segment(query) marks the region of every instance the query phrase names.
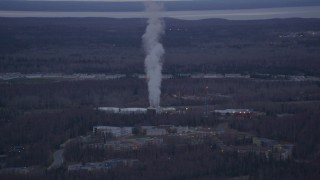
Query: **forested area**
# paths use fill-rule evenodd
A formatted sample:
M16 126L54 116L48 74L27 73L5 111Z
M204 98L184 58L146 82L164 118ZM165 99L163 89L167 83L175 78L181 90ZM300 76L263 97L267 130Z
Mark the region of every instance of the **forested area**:
M301 19L241 21L233 21L214 19L210 20L188 21L166 19L166 35L163 40L166 51L163 73L175 74L180 73L235 73L252 74L256 73L279 74L292 74L319 75L319 52L320 24L317 19ZM17 72L26 73L47 72L70 73L122 73L126 74L143 73L143 65L144 55L141 45L141 39L146 23L143 19L128 20L124 19L120 20L101 18L85 18L81 19L69 18L52 18L48 19L30 18L14 18L16 19L1 18L0 25L0 37L2 41L0 45L0 72Z
M185 100L174 97L174 93L182 96L191 95L202 97L206 95L205 85L209 86L208 93L212 98L209 102L209 110L228 108L252 108L262 112L266 112L266 116L251 118L235 118L230 123L231 127L244 132L249 132L261 137L266 137L295 144L294 159L287 162L267 161L256 155L221 154L209 140L205 143L194 147L186 145L175 147L179 140L175 139L171 140L172 145L160 148L149 145L137 152L113 153L104 150L100 151L89 149L80 151L79 144L71 144L66 151L65 156L69 162L83 161L88 162L119 157L138 158L144 161L142 165L136 168L118 168L105 172L101 172L93 174L89 172L70 173L62 169L45 173L41 171L32 175L19 177L23 179L91 179L103 177L113 179L122 179L126 177L148 179L152 176L171 179L198 178L250 177L254 179L266 179L271 178L271 174L274 179L300 179L304 176L308 179L316 179L319 174L317 168L319 164L319 132L318 113L320 109L319 98L319 85L315 82L300 82L240 79L231 79L195 80L186 78L165 80L163 86L163 106L173 105L190 107L190 111L185 114L165 114L152 117L145 115L129 115L107 114L94 109L101 106L140 107L147 106L147 94L144 80L128 78L104 81L94 80L79 81L33 80L17 80L1 83L1 103L0 148L3 153L9 152L7 165L12 167L31 166L48 166L52 161L52 152L68 139L86 135L92 131L92 127L96 125L123 126L150 125L160 125L169 124L179 126L196 126L213 127L222 121L211 115L207 118L202 116L204 111L203 100ZM26 149L22 152L10 152L11 146L21 146ZM20 175L1 175L2 177L15 179ZM214 94L224 94L230 97L215 98ZM293 114L287 117L277 117L278 114Z
M243 179L320 179L320 125L319 121L320 103L320 84L318 80L291 80L287 78L264 78L274 75L306 75L319 76L320 19L279 19L255 21L230 21L217 19L196 21L186 21L166 19L166 35L163 40L166 51L163 72L172 75L176 78L164 79L162 84L161 107L177 107L177 112L152 116L145 114L110 114L97 110L98 107L149 107L146 80L133 77L135 73L144 74L144 53L141 47L141 39L146 23L143 19L123 20L96 18L77 19L71 18L54 19L38 18L12 19L0 18L0 73L83 73L126 74L125 77L110 80L86 79L77 80L58 78L19 78L8 80L0 80L0 167L36 167L37 171L27 174L0 173L0 179L52 180L69 179ZM193 145L187 140L170 137L163 138L167 145L159 147L149 144L136 151L115 152L108 149L101 150L86 148L79 141L73 141L66 146L64 156L66 161L61 168L50 171L46 169L53 162L53 153L62 147L60 145L71 139L77 139L91 134L93 126L101 125L117 127L163 125L215 128L222 123L229 124L233 130L294 145L293 157L283 161L278 161L253 153L223 152L217 146L217 142L208 137L201 143ZM88 171L70 172L66 167L71 163L81 163L103 161L110 158L138 158L142 163L135 167L117 167L106 171L92 172ZM232 116L219 118L211 112L221 109L249 109L261 115L253 116ZM248 74L255 78L220 77L211 79L201 78L189 78L188 74L199 73L231 73ZM204 103L208 104L208 114L204 114L206 107ZM187 75L179 77L181 73Z

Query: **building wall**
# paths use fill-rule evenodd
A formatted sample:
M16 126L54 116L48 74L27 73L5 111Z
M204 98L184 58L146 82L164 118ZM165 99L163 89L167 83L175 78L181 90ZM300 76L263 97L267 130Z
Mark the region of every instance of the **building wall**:
M107 135L105 134L109 133L113 136L115 137L128 136L132 135L132 127L120 127L104 126L97 126L93 127L93 134L97 135L101 134L102 135Z

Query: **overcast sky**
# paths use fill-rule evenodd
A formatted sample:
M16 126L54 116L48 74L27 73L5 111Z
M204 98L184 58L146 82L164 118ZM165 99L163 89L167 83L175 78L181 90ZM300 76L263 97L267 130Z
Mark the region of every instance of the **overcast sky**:
M151 0L154 1L199 1L197 2L202 1L221 2L224 2L222 3L229 2L244 3L253 2L257 3L278 2L286 2L290 3L295 2L317 2L320 0ZM0 0L1 1L9 1L7 2L14 1L80 1L95 2L99 2L97 1L104 2L138 2L149 1L147 0Z
M312 1L316 2L320 0L152 0L155 1L205 1L222 2L229 2L227 1L233 2L231 1L240 3L243 2L278 2L308 2ZM128 1L126 2L135 1L149 1L147 0L0 0L1 1L90 1L98 1L111 2Z
M138 2L149 1L147 0L11 0L14 1L86 1L91 2L89 1L94 2ZM155 0L158 1L204 1L202 0ZM1 1L10 1L8 0L0 0ZM219 1L221 0L217 0Z
M117 11L115 12L124 11L144 11L143 1L149 1L147 0L0 0L0 10L7 11L80 11L96 11L106 12ZM269 8L286 7L318 6L320 6L320 0L153 0L156 1L161 1L165 2L165 9L168 11L195 10L216 10L239 9Z

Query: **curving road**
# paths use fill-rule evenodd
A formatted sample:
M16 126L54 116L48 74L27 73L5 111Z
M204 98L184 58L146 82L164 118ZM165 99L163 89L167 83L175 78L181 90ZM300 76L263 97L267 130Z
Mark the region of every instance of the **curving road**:
M63 164L64 160L63 156L64 150L65 149L60 149L56 151L55 151L53 155L53 159L54 159L53 163L48 167L48 170L50 170L58 168Z

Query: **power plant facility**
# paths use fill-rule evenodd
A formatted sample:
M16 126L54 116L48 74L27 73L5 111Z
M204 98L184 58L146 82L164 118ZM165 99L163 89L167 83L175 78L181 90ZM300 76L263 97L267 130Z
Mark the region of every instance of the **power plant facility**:
M168 107L150 108L128 108L110 107L98 107L97 110L105 112L111 114L146 114L150 115L163 114L173 114L178 112L176 108L174 107Z

